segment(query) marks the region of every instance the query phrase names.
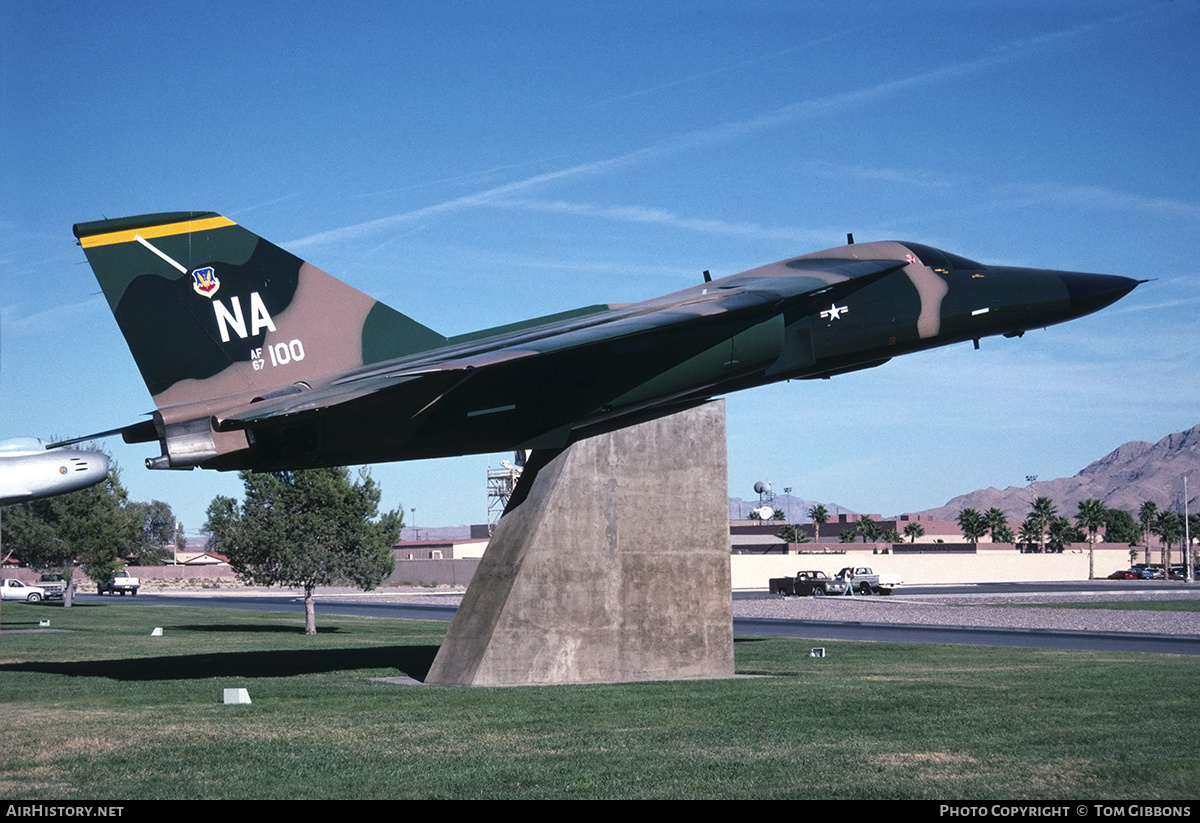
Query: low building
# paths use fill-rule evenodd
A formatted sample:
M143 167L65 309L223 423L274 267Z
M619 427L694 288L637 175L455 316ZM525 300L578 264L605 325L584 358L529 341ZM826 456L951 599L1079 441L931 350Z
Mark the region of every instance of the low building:
M489 541L487 538L435 538L433 539L399 541L392 546L397 563L418 560L446 560L482 557Z

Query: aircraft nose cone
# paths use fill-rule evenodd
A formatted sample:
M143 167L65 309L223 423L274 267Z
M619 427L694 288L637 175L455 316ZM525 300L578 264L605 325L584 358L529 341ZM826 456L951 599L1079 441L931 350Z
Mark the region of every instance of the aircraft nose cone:
M88 467L90 476L94 477L98 476L102 478L107 476L109 469L109 459L107 455L101 454L97 454L95 459L89 461Z
M1115 302L1130 292L1142 281L1121 276L1101 274L1070 272L1055 272L1068 290L1073 315L1077 316L1094 312Z

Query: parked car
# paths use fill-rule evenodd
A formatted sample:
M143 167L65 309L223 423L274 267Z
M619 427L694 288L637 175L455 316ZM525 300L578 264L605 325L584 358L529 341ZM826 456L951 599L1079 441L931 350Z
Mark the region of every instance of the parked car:
M39 602L45 598L46 594L44 589L24 583L15 579L2 579L0 583L0 599L33 602Z
M1118 580L1134 580L1141 579L1141 576L1138 570L1132 569L1115 571L1108 576L1107 579Z

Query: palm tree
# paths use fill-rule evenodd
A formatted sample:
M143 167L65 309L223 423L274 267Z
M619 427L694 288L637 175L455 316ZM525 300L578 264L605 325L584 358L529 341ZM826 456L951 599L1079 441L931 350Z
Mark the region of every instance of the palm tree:
M1056 507L1048 497L1039 497L1033 502L1029 518L1039 528L1039 544L1041 553L1045 553L1046 547L1046 533L1050 524L1057 515Z
M829 520L830 516L826 508L819 504L812 507L808 510L808 514L814 525L814 542L820 542L820 526Z
M863 542L877 542L881 535L882 531L878 524L867 515L863 515L855 529L863 536Z
M1152 501L1144 501L1139 510L1138 519L1142 527L1142 531L1145 539L1145 564L1148 566L1150 562L1150 537L1158 512L1158 508L1156 503Z
M797 525L784 525L777 535L789 543L804 543L808 542L807 534Z
M1184 560L1185 566L1189 565L1188 562L1189 558L1194 558L1192 553L1192 542L1200 538L1200 513L1193 513L1188 515L1187 521L1188 525L1187 545ZM1189 567L1194 571L1195 567L1194 559L1193 559Z
M1008 541L1000 540L997 535L998 530L1003 528L1008 529L1006 514L997 507L991 507L983 516L986 525L991 534L993 542L1012 542Z
M1083 541L1083 532L1072 523L1068 517L1056 516L1050 520L1048 530L1048 543L1052 551L1062 552L1068 544Z
M1165 576L1170 573L1170 548L1177 541L1181 540L1183 535L1183 528L1182 517L1174 512L1168 510L1160 512L1155 522L1155 530L1162 540L1162 553L1161 558Z
M992 539L994 543L1016 543L1016 536L1010 526L1005 523L993 529L992 534Z
M922 525L916 522L909 522L904 529L904 535L910 538L910 543L915 543L915 539L918 537L924 536L925 531Z
M1043 538L1043 533L1041 525L1034 518L1032 514L1021 524L1018 540L1029 549L1036 545L1040 544Z
M982 515L976 509L968 508L961 511L957 520L964 537L968 543L978 543L979 539L987 530L987 525Z
M1104 525L1107 518L1107 511L1104 505L1098 500L1094 498L1090 498L1079 503L1076 518L1077 525L1087 531L1089 546L1089 579L1094 579L1094 549L1099 528Z

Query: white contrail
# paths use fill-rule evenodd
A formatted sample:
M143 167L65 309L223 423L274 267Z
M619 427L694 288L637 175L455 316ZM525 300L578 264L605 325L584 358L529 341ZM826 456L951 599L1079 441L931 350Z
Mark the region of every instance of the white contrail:
M496 204L505 197L545 185L578 177L597 175L678 152L691 147L726 141L752 133L858 106L909 88L963 75L1016 59L1044 46L1126 18L1122 16L1082 25L1073 29L1049 33L1004 44L976 59L938 68L853 91L801 101L751 118L687 132L612 158L589 162L533 176L410 211L314 234L288 242L287 247L296 248L342 241L403 224L466 209Z

